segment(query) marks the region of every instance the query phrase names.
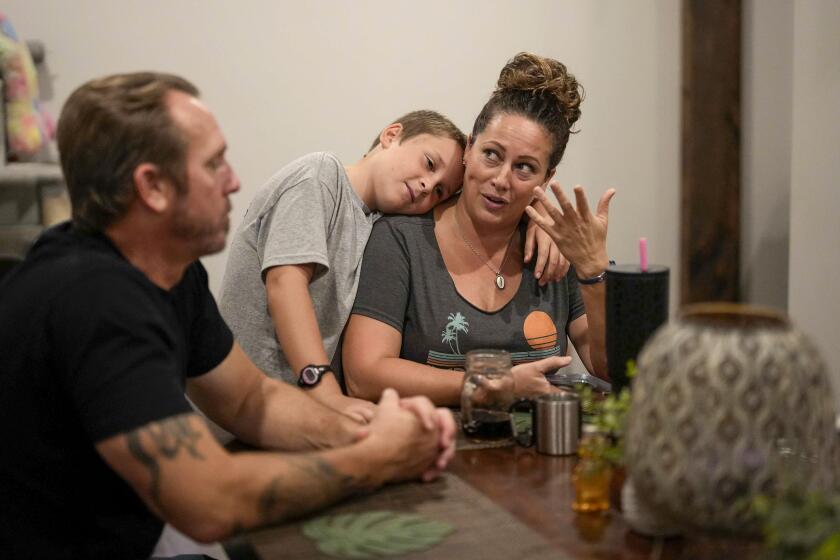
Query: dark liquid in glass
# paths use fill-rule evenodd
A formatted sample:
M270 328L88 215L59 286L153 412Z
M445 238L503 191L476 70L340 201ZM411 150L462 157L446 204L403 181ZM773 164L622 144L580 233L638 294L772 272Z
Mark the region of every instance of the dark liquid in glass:
M496 411L474 410L472 413L472 421L464 424L463 428L466 435L471 438L485 440L509 439L513 436L510 416L508 413Z

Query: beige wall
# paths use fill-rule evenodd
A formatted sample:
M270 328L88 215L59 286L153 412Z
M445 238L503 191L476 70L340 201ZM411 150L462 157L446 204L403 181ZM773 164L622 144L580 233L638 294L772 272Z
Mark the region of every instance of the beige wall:
M840 276L840 3L832 0L795 2L793 25L793 108L791 178L789 311L792 317L820 346L835 380L835 393L840 403L840 365L833 351L840 349L840 296L836 285Z
M234 199L233 225L239 222L253 193L272 172L298 155L315 150L332 150L347 162L360 157L376 132L398 114L425 106L447 113L466 131L485 101L504 62L519 50L530 50L563 60L587 88L580 134L573 137L557 176L566 186L581 182L595 199L608 185L620 189L614 202L609 244L611 255L619 261L636 260L636 238L648 236L654 262L671 265L676 286L678 177L679 7L678 1L591 2L550 0L462 2L438 0L411 2L341 0L301 2L267 0L234 2L130 0L6 0L3 7L23 36L46 41L54 91L49 105L57 114L65 97L84 80L107 73L153 68L182 74L199 85L208 104L214 109L228 138L231 159L241 177L244 189ZM214 291L218 291L224 267L225 253L205 259Z
M519 50L532 50L565 61L587 89L580 134L573 138L557 176L563 183L588 185L592 199L606 186L617 186L608 247L617 261L635 261L637 237L649 237L653 261L672 266L672 314L678 273L680 1L645 1L428 1L421 3L379 0L290 2L267 0L228 2L141 0L6 0L3 7L23 36L45 40L53 79L49 105L56 115L69 92L84 80L104 73L152 68L184 74L199 85L227 134L232 160L242 179L243 191L234 198L233 224L237 224L253 193L271 173L296 156L314 150L332 150L348 162L361 155L376 131L393 117L413 108L430 107L447 113L466 131L489 92L503 62ZM816 338L826 353L840 344L833 318L840 316L839 297L828 288L840 272L835 260L840 244L837 189L840 104L840 3L833 1L746 0L744 7L744 141L743 286L747 300L789 309L793 319ZM214 291L219 290L225 253L205 259Z

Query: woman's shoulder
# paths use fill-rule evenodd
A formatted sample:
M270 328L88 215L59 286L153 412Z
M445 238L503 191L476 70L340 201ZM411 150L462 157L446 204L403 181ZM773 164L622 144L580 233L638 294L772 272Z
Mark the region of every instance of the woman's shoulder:
M420 215L386 215L379 218L374 225L371 235L371 239L375 244L393 240L389 243L396 243L406 248L409 252L413 252L417 245L426 247L434 236L434 229L435 223L433 213L429 213Z
M433 214L433 210L420 215L401 215L395 214L383 215L376 223L386 225L388 227L398 229L408 229L428 227L434 227L435 223Z

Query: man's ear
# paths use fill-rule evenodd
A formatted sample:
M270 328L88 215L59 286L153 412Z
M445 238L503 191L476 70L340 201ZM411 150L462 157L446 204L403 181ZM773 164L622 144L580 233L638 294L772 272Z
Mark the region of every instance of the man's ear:
M138 201L153 212L160 213L165 212L169 206L174 192L174 186L171 180L164 176L157 165L150 163L142 163L136 167L132 176L134 183Z
M400 123L394 123L383 129L380 135L380 143L384 149L387 149L391 144L395 142L399 143L403 130L403 125Z

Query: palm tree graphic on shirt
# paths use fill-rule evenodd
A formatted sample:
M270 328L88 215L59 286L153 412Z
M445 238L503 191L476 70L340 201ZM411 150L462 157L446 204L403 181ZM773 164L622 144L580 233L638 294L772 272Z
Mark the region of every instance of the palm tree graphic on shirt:
M448 322L442 334L442 342L448 343L452 351L457 354L461 354L458 342L458 332L468 333L469 328L469 324L464 316L459 312L448 314Z

